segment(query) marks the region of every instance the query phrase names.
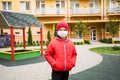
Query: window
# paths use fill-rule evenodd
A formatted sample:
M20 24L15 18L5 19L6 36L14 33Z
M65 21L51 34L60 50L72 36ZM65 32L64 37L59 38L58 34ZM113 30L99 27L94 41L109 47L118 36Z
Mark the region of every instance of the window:
M65 1L63 0L56 0L56 8L64 8L65 6Z
M110 0L110 5L108 6L113 7L115 6L115 0Z
M70 7L76 9L74 8L79 8L80 4L80 2L78 0L74 1L72 0L70 3Z
M21 33L19 32L15 32L16 35L19 35Z
M42 14L45 14L45 0L41 0L40 5L40 9L41 7Z
M2 2L2 6L3 10L7 11L11 11L12 9L11 2Z
M95 8L99 6L99 1L97 0L90 0L90 6L91 8Z
M8 32L4 32L3 34L8 34Z
M80 10L79 12L80 7L79 9L80 4L79 0L73 1L75 0L71 0L70 3L70 7L72 12L70 13L79 14Z
M40 1L38 0L36 2L36 8L40 8Z
M38 34L40 34L39 30L37 33Z
M58 15L61 11L61 9L65 8L65 1L63 0L56 0L56 12Z
M56 3L56 7L59 8L60 6L60 1L57 0Z
M23 11L30 10L30 6L29 2L22 2L24 1L20 2L20 10Z

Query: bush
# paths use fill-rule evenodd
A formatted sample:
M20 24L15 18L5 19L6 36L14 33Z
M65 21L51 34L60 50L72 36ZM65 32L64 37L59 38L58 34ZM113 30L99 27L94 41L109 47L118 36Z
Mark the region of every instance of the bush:
M74 42L74 45L77 45L77 42Z
M105 38L98 41L101 41L99 42L106 43L112 43L112 38L107 39Z
M39 41L36 41L36 46L39 46L40 45Z
M107 39L105 38L100 40L99 41L103 43L107 43Z
M34 40L32 44L34 46L36 46L36 44Z
M74 45L82 45L84 43L82 42L74 42ZM84 40L85 45L86 44L90 44L90 42L86 40Z
M23 42L19 43L21 42L15 42L15 46L18 47L22 47L23 46Z
M107 41L107 43L112 43L112 38L109 38Z
M90 44L90 42L86 40L84 40L85 45L86 44Z
M77 45L80 45L81 43L82 42L77 42Z
M120 50L120 46L113 46L112 49L115 50Z
M120 41L115 41L116 44L119 44L120 42Z

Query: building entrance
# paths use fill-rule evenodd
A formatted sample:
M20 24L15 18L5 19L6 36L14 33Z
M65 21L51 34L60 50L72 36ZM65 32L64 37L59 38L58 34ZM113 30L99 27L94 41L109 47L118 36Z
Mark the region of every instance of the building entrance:
M96 29L91 29L91 32L90 37L91 41L96 41L97 36L96 33Z

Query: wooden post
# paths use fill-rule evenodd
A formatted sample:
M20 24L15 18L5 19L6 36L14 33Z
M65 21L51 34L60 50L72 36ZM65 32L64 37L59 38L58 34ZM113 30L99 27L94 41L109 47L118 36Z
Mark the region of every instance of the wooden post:
M26 46L25 35L25 28L23 28L23 47L25 50Z
M10 31L11 35L10 33L11 39L11 49L12 53L11 56L11 60L14 61L14 36L13 31L13 27L10 27Z
M40 43L41 41L40 46L41 54L43 57L43 37L42 33L43 35L42 28L40 28Z

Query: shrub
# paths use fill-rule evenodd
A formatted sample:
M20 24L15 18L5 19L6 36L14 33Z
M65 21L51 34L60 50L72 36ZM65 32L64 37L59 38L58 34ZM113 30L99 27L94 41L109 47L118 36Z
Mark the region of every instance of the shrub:
M107 43L107 39L105 38L100 40L99 41L103 43Z
M49 44L51 40L51 35L49 30L47 33L47 44L46 44L48 47L48 43Z
M112 43L112 38L108 38L110 39L107 39L107 43Z
M90 42L86 40L84 40L85 45L86 44L90 44Z
M116 45L118 43L119 45L120 41L115 41Z
M36 41L36 46L39 46L40 45L39 41Z
M36 44L34 40L32 44L34 46L36 46Z
M32 35L31 28L29 26L28 33L28 46L31 46L32 44Z
M77 45L80 45L80 42L77 42Z
M115 50L120 50L120 46L113 46L112 49Z
M107 39L105 38L98 41L101 41L99 42L106 43L112 43L112 38Z

